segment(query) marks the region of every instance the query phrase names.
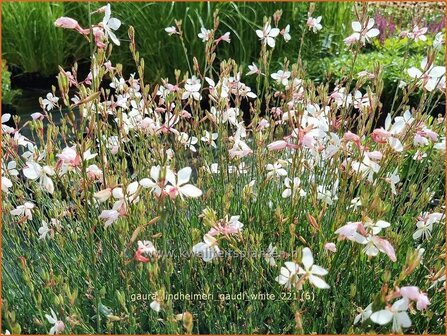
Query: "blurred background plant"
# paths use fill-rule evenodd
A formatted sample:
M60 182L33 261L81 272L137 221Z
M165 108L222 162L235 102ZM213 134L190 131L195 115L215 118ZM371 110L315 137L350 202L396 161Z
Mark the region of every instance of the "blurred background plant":
M329 81L343 71L351 55L342 40L351 33L351 22L355 17L356 7L363 4L352 2L316 2L313 17L322 16L323 29L317 34L309 33L306 23L309 7L308 2L237 2L173 2L169 3L139 2L117 2L112 5L114 14L124 23L118 34L122 44L114 49L112 61L123 64L125 74L132 72L134 66L128 46L127 29L129 25L135 26L137 47L145 61L145 76L148 81L153 82L168 77L173 77L175 69L187 69L187 64L182 46L175 37L169 36L163 28L175 25L175 20L181 20L189 61L195 55L199 60L204 54L204 44L197 36L201 27L211 28L214 11L219 11L221 34L231 32L231 43L217 50L217 59L233 58L245 68L258 58L260 43L255 33L264 17L270 17L277 10L283 11L279 26L280 30L290 23L291 41L287 43L283 40L277 44L275 52L286 57L292 61L296 61L303 32L307 31L301 54L303 64L310 79L320 82ZM81 36L72 32L54 28L54 22L59 16L79 17L81 26L88 26L89 8L98 8L98 3L75 2L8 2L3 5L2 17L3 23L2 58L7 60L12 74L12 85L22 88L33 87L46 87L54 83L59 64L68 70L77 61L81 72L87 76L89 51ZM376 60L385 67L384 92L395 92L398 76L404 69L405 63L409 66L418 65L424 56L422 43L413 47L411 55L404 56L406 42L390 36L406 29L412 29L414 25L428 27L431 36L445 27L444 3L411 2L407 3L382 2L368 4L369 16L374 17L381 32L380 43L375 43L359 56L356 70L364 70ZM283 59L274 58L278 64L272 64L273 68L279 67Z
M277 10L282 10L282 17L279 26L291 25L291 32L295 38L288 43L284 42L278 45L278 53L288 53L292 59L296 59L299 45L299 36L308 28L305 24L309 3L296 2L276 3L239 2L197 2L147 3L120 2L112 4L114 12L123 24L119 37L123 42L121 46L115 48L114 62L122 62L126 69L132 69L130 53L126 43L128 26L133 25L137 33L138 48L146 61L146 75L149 80L158 80L163 76L172 75L176 68L182 69L187 65L182 48L176 39L169 37L163 29L174 24L174 20L181 20L189 57L195 56L199 58L203 55L204 49L202 41L197 37L201 27L211 27L214 13L218 9L221 23L220 27L221 33L230 32L232 41L227 48L220 48L218 57L222 59L231 57L244 65L249 64L257 58L260 46L255 30L260 28L263 17L269 17ZM88 58L89 52L84 43L80 43L81 36L67 31L54 29L54 22L59 16L79 17L81 25L86 26L88 22L88 4L83 2L71 3L10 2L4 4L2 13L3 27L3 56L14 68L14 72L19 75L25 73L37 73L44 77L56 74L60 65L68 68L76 61L82 62ZM353 3L316 3L314 15L323 16L324 34L317 34L306 38L302 53L303 59L310 59L322 52L339 52L340 44L350 27ZM90 8L96 8L98 4L92 4Z
M6 105L12 105L15 99L19 96L21 91L17 89L12 89L11 86L11 79L10 81L11 74L8 69L7 64L5 60L3 60L2 63L2 103Z

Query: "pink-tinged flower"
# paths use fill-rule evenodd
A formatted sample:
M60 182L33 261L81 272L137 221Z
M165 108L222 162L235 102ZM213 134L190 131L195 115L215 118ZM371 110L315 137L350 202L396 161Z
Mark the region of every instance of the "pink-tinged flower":
M364 232L364 229L362 223L363 222L348 222L348 223L341 227L335 231L335 234L338 234L340 238L345 239L351 240L352 241L356 241L356 237L358 234L359 229L363 229Z
M309 17L306 23L309 28L309 30L311 30L315 33L316 33L323 28L322 27L321 23L322 16L316 17L318 18Z
M202 196L202 191L193 185L188 183L192 173L192 169L190 167L186 167L178 171L177 179L174 174L167 174L166 179L171 185L166 186L166 191L172 199L179 196L183 199L183 197L189 197L196 198Z
M357 33L354 33L352 34L346 38L344 39L344 43L347 45L351 45L357 42L358 41L358 37Z
M399 292L401 296L407 298L408 300L412 300L416 301L418 299L419 295L419 288L415 286L407 286L400 288Z
M420 293L417 299L416 308L419 310L423 310L427 309L428 305L430 305L430 301L426 293Z
M367 255L372 257L377 256L379 252L385 253L395 263L397 260L394 249L389 241L380 237L373 235L368 235L365 237L361 235L356 235L356 241L361 244L366 245L364 251Z
M334 243L330 242L329 242L325 244L324 247L325 250L335 253L337 250L336 245Z
M156 254L156 250L152 242L144 240L145 241L138 241L138 247L136 251L134 256L135 260L146 263L150 261L150 259L149 258L144 256L143 254L145 254L151 256L155 254Z
M407 299L408 300L415 301L416 303L416 308L419 310L423 310L427 308L430 303L430 301L426 293L421 292L419 288L415 286L407 286L400 288L398 292L402 297Z
M369 79L374 79L376 77L375 74L371 73L367 71L361 71L356 75L360 78L365 77Z
M428 28L426 27L420 28L416 25L411 32L407 31L402 31L399 36L403 38L407 37L408 39L412 39L416 42L420 40L422 41L426 41L426 39L427 39L425 35L427 32Z
M71 29L76 29L78 26L79 28L79 23L75 20L71 18L67 17L59 17L54 23L55 26L60 28Z
M99 27L93 27L93 30L92 30L96 46L99 48L105 48L106 46L106 44L104 42L104 41L106 37L103 29Z
M77 21L71 18L67 17L59 17L54 23L55 26L61 28L67 29L71 29L75 30L84 35L88 33L88 28L87 30L82 28Z
M230 43L231 39L230 38L230 32L226 32L225 34L220 37L216 40L216 43L219 43L220 41L224 41L228 43Z
M229 151L230 158L242 158L253 153L253 150L247 145L245 141L238 139L237 138L233 146Z
M96 165L95 164L88 166L86 170L87 175L90 180L98 181L102 179L103 174L102 170Z
M10 214L14 216L18 216L26 218L26 220L32 220L33 216L32 215L32 210L35 206L33 203L29 202L25 202L24 205L17 206L16 208L10 211Z
M269 121L264 118L260 120L258 124L256 129L258 130L256 131L261 131L269 127L270 125Z
M76 146L71 146L73 147L66 147L62 150L61 154L56 155L62 164L67 165L73 167L79 166L81 161L80 155L76 153Z
M179 34L179 33L176 28L175 26L169 26L171 27L166 27L164 30L169 34L167 35L172 36L174 34Z
M111 188L107 188L99 191L93 194L94 198L98 200L101 203L106 202L112 195L112 193Z
M59 334L64 331L65 327L63 321L59 320L56 315L52 308L51 311L51 315L45 314L45 316L48 322L53 325L49 332L50 335Z
M150 261L150 259L144 256L143 257L143 252L139 249L137 249L134 256L134 259L141 262L146 263Z
M274 49L275 46L275 39L281 31L277 28L272 28L270 24L271 23L266 23L262 30L256 30L257 35L264 45L267 45Z
M252 65L248 65L249 71L246 75L251 75L255 74L257 75L261 73L259 69L255 63L253 61Z
M220 234L225 235L231 235L240 233L242 231L243 223L240 222L239 219L240 216L231 216L229 220L228 221L228 217L223 220L220 221L207 233L211 236L215 236Z
M36 113L32 113L31 116L33 120L43 120L45 118L45 114L44 116L43 114L39 112L34 112Z
M361 148L360 140L361 140L359 136L349 131L344 134L343 139L345 141L351 141L359 148Z

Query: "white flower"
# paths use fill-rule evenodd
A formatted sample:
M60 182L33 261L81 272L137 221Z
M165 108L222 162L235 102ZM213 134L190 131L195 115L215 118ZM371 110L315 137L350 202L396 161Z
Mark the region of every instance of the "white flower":
M385 177L385 181L389 183L391 188L392 194L396 195L397 193L396 188L396 184L400 182L400 178L398 174L398 168L396 168L392 173L388 173L386 179Z
M53 324L53 325L49 332L50 335L58 334L62 332L64 330L65 326L63 322L59 320L58 319L52 308L51 310L51 315L45 314L45 316L47 319L49 323Z
M104 17L102 21L102 25L105 31L105 33L106 37L110 37L113 42L117 45L119 46L120 42L116 36L114 32L115 31L121 26L121 22L119 19L111 17L111 8L110 4L107 4L104 8Z
M271 76L275 81L276 79L277 83L281 84L285 86L288 85L288 78L290 77L291 73L288 71L279 70L278 72L271 74Z
M193 253L200 255L205 262L208 262L215 258L215 257L219 255L220 251L217 240L212 236L208 234L205 234L203 238L203 242L201 242L193 246Z
M205 131L205 136L203 136L201 137L201 141L205 142L211 145L212 147L217 148L217 146L214 140L216 140L218 137L218 133L212 133L208 131Z
M8 193L9 191L9 187L10 189L13 185L12 181L8 178L6 176L2 175L1 178L1 184L2 192Z
M42 167L38 163L34 162L27 162L25 167L23 169L23 173L27 179L35 180L39 179L39 183L45 190L51 194L54 192L54 185L52 180L49 176L55 175L54 171L51 167L47 166Z
M27 220L32 220L32 211L31 211L35 206L33 203L29 202L25 202L24 205L17 206L16 208L10 211L10 214L14 216L23 216L27 218Z
M159 184L159 180L161 171L161 167L159 166L152 166L150 172L150 177L152 178L144 178L138 182L143 188L147 188L152 190L150 191L154 191L157 196L160 196L162 191ZM166 175L172 175L174 174L168 167L166 170ZM167 183L167 180L165 178L164 185L168 184Z
M202 26L201 31L198 35L198 37L202 39L202 42L205 42L209 40L211 32L212 31L207 29L203 27Z
M178 34L177 30L175 26L169 26L171 27L167 27L164 29L170 36L174 34Z
M178 140L185 148L189 148L192 152L196 152L196 149L194 145L197 144L198 140L196 137L192 136L190 137L187 133L183 132L180 132L178 136Z
M279 284L284 286L285 288L289 290L294 286L298 286L299 284L299 279L298 275L299 265L293 262L285 262L285 267L281 267L280 274L279 276L274 279L279 283Z
M276 262L274 256L275 256L276 246L273 246L272 243L270 243L266 252L264 255L264 258L265 260L269 265L273 267L276 266Z
M44 239L46 238L48 233L51 231L49 227L48 228L48 223L46 221L42 220L42 225L38 230L39 236L40 234L39 239Z
M120 187L113 188L112 192L112 196L117 200L114 204L114 209L118 210L126 207L126 201L130 203L135 203L139 201L139 197L137 192L138 190L139 184L136 180L128 185L126 189L126 193L124 195L123 189Z
M12 160L5 165L3 162L2 167L2 174L1 178L2 190L3 192L8 193L9 191L9 187L10 189L13 185L12 181L7 177L4 175L7 173L10 175L15 177L19 175L19 173L16 168L16 162Z
M440 142L436 143L433 147L434 148L441 151L445 153L446 151L446 141L445 137L442 137Z
M414 240L417 240L421 238L424 239L422 240L427 239L431 237L431 232L433 228L433 224L440 222L443 216L443 214L439 213L434 213L430 214L424 213L419 217L418 216L418 221L416 224L417 229L412 236Z
M143 253L152 255L156 253L156 249L152 242L150 241L145 240L143 241L138 241L138 249Z
M334 201L338 199L334 192L324 186L321 185L317 187L317 199L322 201L329 205L332 205Z
M391 226L392 225L388 222L381 220L376 221L378 222L373 222L372 220L368 219L364 224L365 229L370 229L373 235L376 235L382 231L380 230L387 228Z
M281 32L286 43L290 41L291 40L290 29L290 25L288 24Z
M437 49L441 48L444 43L445 33L441 32L438 32L435 37L433 41L433 46L436 50Z
M352 209L357 210L357 208L361 207L362 203L361 202L360 197L355 197L355 198L351 200L351 206L350 204L349 208L354 208Z
M275 46L275 39L273 38L277 37L280 32L281 31L277 28L272 28L270 24L266 23L262 30L256 30L256 33L264 45L267 45L274 49Z
M422 61L420 65L422 71L416 68L417 67L412 67L407 70L409 76L419 81L427 91L431 92L436 88L441 79L445 73L445 67L441 66L428 65L427 58L426 56Z
M190 179L192 171L191 167L185 167L178 171L176 179L174 174L167 174L166 179L171 185L166 186L166 192L171 196L169 197L174 198L178 195L183 199L184 196L194 198L202 196L202 191L193 185L188 183Z
M284 186L285 184L286 188L283 192L282 195L283 198L287 198L293 195L294 196L298 195L298 194L302 197L306 196L306 192L301 188L300 187L300 179L297 177L294 178L293 181L289 178L287 176L284 181Z
M392 331L396 333L402 332L402 327L408 328L412 325L411 321L407 312L408 306L408 301L406 298L402 298L394 303L391 307L387 307L386 309L375 312L370 317L373 322L380 325L385 325L392 321Z
M112 210L103 210L100 215L99 218L106 221L104 223L105 228L109 227L111 225L117 220L118 220L120 216L119 212L115 209L110 209Z
M12 133L14 132L14 128L7 125L6 124L11 118L11 114L5 113L6 114L2 114L1 118L2 126L2 132L7 134Z
M344 40L344 42L348 45L358 41L363 45L367 42L369 42L371 38L378 36L380 32L377 28L373 28L374 24L374 19L370 18L366 24L366 26L363 26L360 22L356 21L352 22L352 28L354 32L353 34Z
M158 313L159 311L160 313L161 307L160 302L156 300L155 300L150 303L150 308Z
M267 177L274 177L287 176L287 172L278 161L273 164L267 164L266 166L267 172L268 170Z
M373 304L371 303L363 310L361 310L359 314L355 317L354 321L354 325L360 322L361 323L365 322L366 320L370 318L371 314L373 313L372 308Z
M193 77L187 80L184 86L185 91L184 91L182 95L182 99L185 100L191 98L195 100L200 100L201 98L200 92L201 86L200 80L198 80L194 75Z
M331 287L320 277L328 274L327 270L318 265L314 265L314 261L311 250L307 247L302 250L303 256L302 261L304 268L299 267L298 274L303 274L309 281L314 286L322 289L326 289Z
M46 110L49 111L56 107L59 99L59 98L55 96L54 97L52 93L48 93L46 96L46 99L43 99L42 102L43 105Z

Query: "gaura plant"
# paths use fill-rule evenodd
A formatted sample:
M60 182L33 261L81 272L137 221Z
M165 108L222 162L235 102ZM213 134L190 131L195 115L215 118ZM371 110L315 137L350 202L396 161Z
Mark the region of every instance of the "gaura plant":
M60 17L54 25L84 36L92 51L90 74L79 79L76 64L70 71L60 68L57 85L40 101L41 111L32 114L29 121L14 117L14 127L6 124L12 116L2 115L2 140L3 332L66 334L107 333L390 333L444 333L445 301L445 240L444 191L445 117L433 115L434 107L445 99L445 68L433 62L443 46L443 35L437 35L419 69L410 67L402 72L402 84L392 106L381 106L384 64L373 64L359 74L353 72L356 57L378 34L372 18L359 9L352 25L353 33L344 41L352 54L351 69L332 86L308 81L299 56L296 61L284 59L281 68L271 68L277 42L324 32L324 19L310 7L307 21L308 31L295 37L292 25L282 22L280 10L264 20L252 35L261 45L260 57L245 70L233 60L216 60L216 50L231 42L231 33L220 31L217 12L212 27L203 27L197 37L203 41L206 58L188 59L189 69L177 70L173 78L150 84L144 81L144 61L136 50L136 31L129 26L128 41L137 72L126 76L119 65L109 61L114 45L125 44L120 20L113 17L109 3L92 13L91 26L82 28L74 18ZM165 29L163 38L177 39L187 53L180 20ZM405 38L421 39L426 31L418 28L418 33ZM242 82L253 75L255 86L250 87ZM420 100L409 104L414 95Z

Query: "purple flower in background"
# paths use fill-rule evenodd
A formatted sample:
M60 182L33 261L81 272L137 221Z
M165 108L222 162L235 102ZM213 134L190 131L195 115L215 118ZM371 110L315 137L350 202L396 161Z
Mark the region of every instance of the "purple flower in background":
M386 38L387 38L393 34L395 33L396 27L392 19L384 16L379 12L377 11L375 14L375 19L376 25L380 32L379 37L380 42L383 44Z
M435 34L441 31L445 26L445 17L442 17L439 21L435 22L431 22L426 25L430 33L434 33Z

